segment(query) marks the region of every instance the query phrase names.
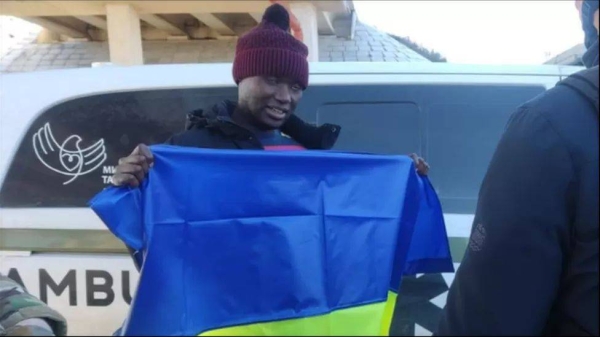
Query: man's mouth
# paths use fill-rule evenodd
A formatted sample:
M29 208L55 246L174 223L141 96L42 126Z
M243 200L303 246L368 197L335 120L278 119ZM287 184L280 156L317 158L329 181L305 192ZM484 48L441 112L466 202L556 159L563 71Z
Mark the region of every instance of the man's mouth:
M268 106L266 109L266 111L270 118L277 120L283 120L285 117L287 113L287 110L282 109Z

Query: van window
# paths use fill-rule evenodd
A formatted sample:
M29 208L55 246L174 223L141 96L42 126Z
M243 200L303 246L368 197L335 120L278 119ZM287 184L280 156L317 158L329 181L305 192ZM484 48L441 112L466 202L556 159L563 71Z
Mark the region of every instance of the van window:
M443 172L435 169L431 171L431 178L434 183L438 194L443 200L445 207L460 213L474 211L480 185L497 144L502 134L510 115L515 109L516 105L491 103L484 104L473 102L473 104L432 104L429 108L428 133L428 162L432 168L443 168Z
M86 207L88 201L103 188L108 185L108 179L113 173L118 159L129 154L138 143L161 144L173 134L184 130L186 113L199 108L205 109L224 99L235 99L237 95L236 87L202 89L162 90L104 94L74 99L58 105L40 114L26 134L8 171L0 193L0 207Z
M342 126L343 131L340 135L336 144L336 150L386 154L405 154L419 151L421 130L420 125L419 109L415 103L375 103L355 103L325 104L318 109L316 117L318 124L330 123Z
M430 177L446 213L474 214L480 186L496 146L511 114L522 104L546 90L543 85L503 85L483 84L439 85L429 84L419 85L409 84L404 85L382 85L309 87L298 109L300 115L306 119L322 124L327 122L339 124L343 127L335 150L407 155L413 151L425 158L431 166Z
M446 213L472 214L475 210L479 188L494 150L510 115L517 107L545 90L544 86L407 84L403 85L340 85L312 86L307 89L296 113L306 121L319 124L336 123L342 126L340 138L333 150L405 155L415 151L431 164L430 178L436 189ZM185 113L199 108L206 109L224 99L236 99L237 89L233 88L213 88L145 91L99 95L76 99L58 105L44 112L36 119L20 145L0 191L0 207L85 207L90 198L106 186L119 158L127 155L138 143L155 144L164 142L171 134L184 130ZM47 144L47 138L55 141L53 149L46 149L34 144Z
M425 154L431 168L430 178L436 189L446 213L471 214L475 212L480 187L494 152L511 114L522 104L546 90L543 86L482 85L480 86L465 85L461 86L440 86L428 89L419 105L427 115L427 150Z

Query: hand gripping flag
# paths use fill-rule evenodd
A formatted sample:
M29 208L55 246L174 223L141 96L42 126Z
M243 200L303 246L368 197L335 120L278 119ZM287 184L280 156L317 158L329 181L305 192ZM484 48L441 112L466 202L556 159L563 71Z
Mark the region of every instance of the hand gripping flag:
M156 163L141 188L107 188L90 201L90 206L114 234L130 247L144 253L140 279L122 334L130 335L387 335L402 275L406 274L454 271L439 201L428 180L417 175L412 161L409 157L310 151L276 152L239 150L211 150L160 145L152 148Z

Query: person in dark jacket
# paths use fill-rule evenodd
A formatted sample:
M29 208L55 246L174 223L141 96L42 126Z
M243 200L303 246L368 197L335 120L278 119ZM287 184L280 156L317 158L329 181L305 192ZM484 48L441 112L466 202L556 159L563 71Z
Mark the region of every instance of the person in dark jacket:
M225 101L206 111L197 111L188 117L187 130L170 138L167 143L173 145L220 149L298 150L309 149L327 150L333 147L340 131L340 127L336 125L326 124L319 127L306 123L293 113L308 84L309 71L307 58L308 52L307 46L290 34L289 14L283 6L275 4L267 8L259 25L239 39L233 64L233 76L238 88L238 102ZM120 159L112 180L113 186L138 186L143 180L152 164L153 158L149 148L143 144L139 144L129 156ZM411 154L419 173L427 174L429 166L421 157Z
M309 71L307 59L308 50L305 45L290 34L289 15L285 8L277 3L267 8L259 25L238 40L233 67L233 76L238 88L238 102L224 101L205 111L199 110L189 114L185 131L170 138L166 143L171 145L218 149L291 150L327 150L334 146L340 131L340 126L325 124L318 127L304 122L293 113L308 84ZM112 185L137 187L141 184L153 162L153 156L147 145L139 144L128 157L121 158L112 179ZM418 172L425 176L430 168L425 161L415 154L411 154ZM141 263L141 254L130 250L138 267Z
M597 108L585 96L565 85L558 85L552 89L526 103L513 114L499 143L481 187L478 205L468 248L449 291L437 335L599 335L598 253L599 217L598 213L599 197L599 124ZM584 58L587 67L598 67L598 1L578 2L586 37L587 52Z

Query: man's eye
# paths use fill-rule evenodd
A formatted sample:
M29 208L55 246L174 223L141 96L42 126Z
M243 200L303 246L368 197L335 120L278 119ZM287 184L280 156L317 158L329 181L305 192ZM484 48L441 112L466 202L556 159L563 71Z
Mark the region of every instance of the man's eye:
M302 87L300 85L296 84L292 86L292 89L295 91L301 91L302 89Z
M273 77L267 77L266 80L268 84L272 84L273 85L278 83L277 78Z

